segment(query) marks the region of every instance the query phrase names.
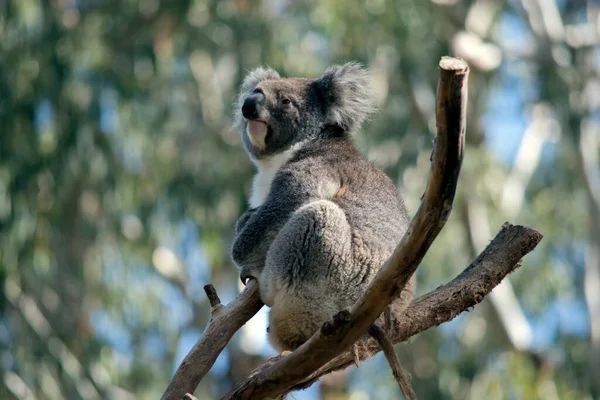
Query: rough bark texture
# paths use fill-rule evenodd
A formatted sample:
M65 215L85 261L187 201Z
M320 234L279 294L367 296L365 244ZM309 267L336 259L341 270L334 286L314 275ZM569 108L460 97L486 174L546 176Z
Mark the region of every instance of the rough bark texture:
M480 255L454 280L416 299L410 305L399 320L394 320L394 327L391 337L394 343L406 341L411 337L432 327L451 320L478 303L511 272L520 266L521 259L535 248L542 238L541 234L533 229L521 226L513 226L506 223L494 239ZM280 394L309 387L313 383L322 376L331 372L354 365L355 355L354 351L346 351L308 376L301 382L291 387ZM373 339L365 338L357 343L359 360L366 360L382 350ZM249 378L266 374L269 367L281 360L280 356L272 359L251 373L249 377L237 386L245 385Z

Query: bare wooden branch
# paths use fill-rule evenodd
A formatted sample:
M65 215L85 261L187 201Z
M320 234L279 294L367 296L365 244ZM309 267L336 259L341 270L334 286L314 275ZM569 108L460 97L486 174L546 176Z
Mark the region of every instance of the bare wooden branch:
M451 210L463 156L465 125L467 80L469 70L467 64L461 60L445 57L440 62L440 80L438 85L436 118L438 134L432 160L432 166L423 201L407 232L389 260L384 264L361 298L350 312L342 312L335 316L332 323L326 323L313 337L287 357L281 359L261 373L246 380L227 395L225 399L261 399L282 393L300 382L357 341L405 286L417 268L431 244L446 222Z
M209 302L211 306L211 311L213 315L222 305L219 297L216 291L216 290L212 284L209 284L204 286L204 290L209 300Z
M248 281L244 290L228 305L222 306L216 291L210 284L204 287L212 307L212 316L202 335L176 371L168 387L162 397L163 400L179 400L188 393L193 393L202 378L206 375L225 346L236 332L253 316L258 312L263 305L260 299L258 291L258 283L253 279Z
M479 302L510 273L520 266L521 259L535 248L542 238L540 233L530 228L505 224L495 238L479 256L454 280L417 299L411 303L400 319L394 321L394 327L391 337L394 343L405 341L414 335L453 319ZM352 350L343 353L317 370L299 383L279 394L286 394L290 391L304 389L308 387L322 376L337 370L343 369L355 363L356 353ZM360 360L366 360L382 350L373 339L363 338L356 346ZM249 376L255 376L265 373L267 369L282 358L276 357L254 371ZM245 381L239 385L245 385Z
M395 352L392 342L388 340L383 329L376 324L373 324L369 329L370 334L377 342L381 348L392 370L393 375L400 388L402 393L407 400L416 400L416 395L413 389L408 376L401 366Z

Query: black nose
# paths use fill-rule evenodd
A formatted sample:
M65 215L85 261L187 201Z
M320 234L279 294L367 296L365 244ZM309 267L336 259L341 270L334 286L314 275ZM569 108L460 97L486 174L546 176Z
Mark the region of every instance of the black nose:
M253 93L246 97L242 106L242 113L245 119L254 120L259 118L260 108L263 103L264 99L264 95L261 93Z

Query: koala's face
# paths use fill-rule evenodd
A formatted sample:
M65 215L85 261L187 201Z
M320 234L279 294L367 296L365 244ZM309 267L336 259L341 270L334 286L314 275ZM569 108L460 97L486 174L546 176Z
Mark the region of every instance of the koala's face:
M254 88L245 98L241 106L243 138L246 148L255 157L259 159L285 150L303 138L309 137L319 131L321 123L324 119L323 111L312 80L295 78L285 79L279 78L264 80L256 84Z
M329 68L322 77L316 79L294 78L281 78L277 72L269 69L258 69L249 74L242 85L238 102L237 119L240 125L243 142L246 149L253 158L261 159L283 152L300 141L331 135L333 131L338 134L350 133L357 129L374 109L374 100L371 88L371 82L368 72L353 63Z

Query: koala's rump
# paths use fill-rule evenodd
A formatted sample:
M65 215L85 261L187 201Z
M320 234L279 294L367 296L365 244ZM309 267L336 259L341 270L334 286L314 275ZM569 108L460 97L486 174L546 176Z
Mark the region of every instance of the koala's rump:
M362 159L351 149L337 149L330 143L326 152L324 148L300 154L307 158L298 157L283 168L288 175L300 179L316 199L308 202L294 212L277 235L267 254L265 265L260 277L261 297L266 304L272 307L269 319L270 327L269 335L274 346L281 350L296 348L314 334L323 324L339 311L351 308L362 294L383 263L390 255L407 228L409 219L400 195L390 179L368 162Z
M343 285L354 276L347 276L344 272L352 267L352 251L351 246L352 230L346 219L344 211L336 204L327 200L319 200L308 204L298 209L291 217L277 235L267 254L265 268L260 278L261 296L266 305L271 305L277 292L281 291L294 292L303 292L314 287L316 282L325 286L323 290L334 289L343 289Z
M336 313L353 305L391 252L368 241L360 231L352 228L345 212L338 204L328 200L320 200L308 204L297 210L278 234L268 253L265 268L260 278L261 297L266 304L272 307L269 319L269 334L272 344L279 349L294 349L312 336L316 330Z

